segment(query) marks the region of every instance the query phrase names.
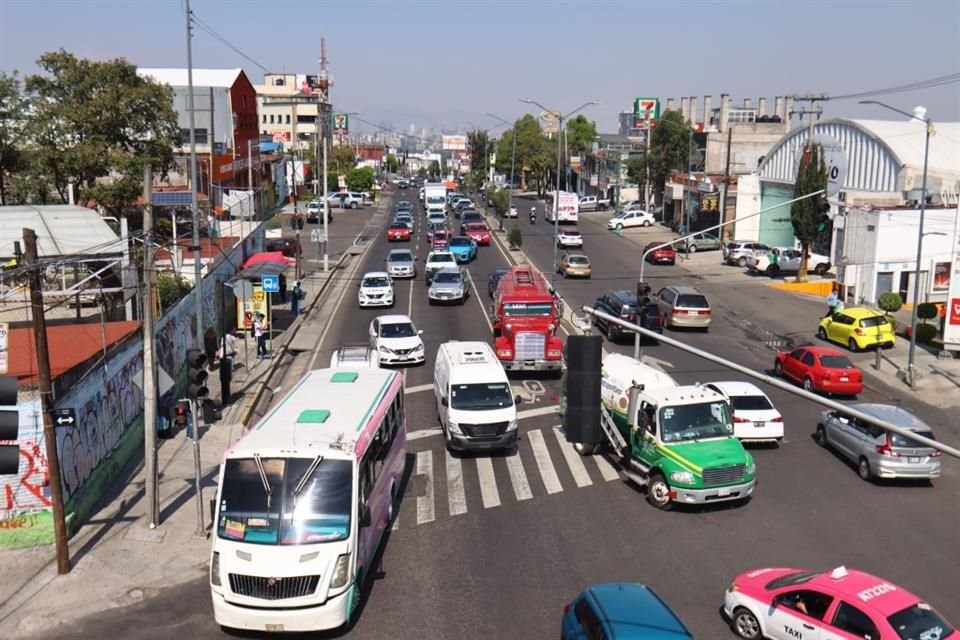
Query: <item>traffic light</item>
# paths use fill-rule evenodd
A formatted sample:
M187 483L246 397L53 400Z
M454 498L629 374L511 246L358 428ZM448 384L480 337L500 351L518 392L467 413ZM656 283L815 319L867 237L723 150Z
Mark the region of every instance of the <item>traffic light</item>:
M0 376L0 441L11 441L15 443L0 445L0 476L17 474L19 470L19 446L16 442L18 438L19 416L17 405L17 376Z
M638 306L645 304L645 298L649 298L652 288L647 282L637 281L637 296Z
M187 389L186 394L188 398L196 400L201 400L207 397L208 393L208 389L205 384L208 375L205 369L207 358L205 354L199 349L188 349L186 356L188 368L187 379Z
M190 402L182 400L175 403L172 408L171 411L170 421L173 427L178 427L185 428L189 425L190 407Z
M830 204L825 197L819 196L816 201L814 211L815 215L816 231L819 233L823 233L827 228L831 220L829 213L831 208Z

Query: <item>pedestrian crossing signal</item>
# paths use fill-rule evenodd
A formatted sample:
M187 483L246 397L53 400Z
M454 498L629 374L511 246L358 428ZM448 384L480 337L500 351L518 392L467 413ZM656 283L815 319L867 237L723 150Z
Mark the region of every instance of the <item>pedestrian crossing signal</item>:
M205 369L207 358L205 354L199 349L188 349L186 357L188 367L187 378L187 397L196 400L201 400L206 398L209 392L205 384L208 375Z
M172 408L171 423L174 427L187 427L189 421L190 407L190 403L187 401L177 401Z

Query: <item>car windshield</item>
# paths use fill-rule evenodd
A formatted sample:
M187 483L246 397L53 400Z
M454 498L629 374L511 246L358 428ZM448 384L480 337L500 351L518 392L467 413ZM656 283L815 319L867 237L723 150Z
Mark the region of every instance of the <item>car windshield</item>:
M513 406L513 398L509 383L498 383L488 384L475 383L469 384L451 385L451 404L452 408L463 410L484 410L504 408Z
M584 256L572 256L568 258L568 263L576 265L589 265L589 260Z
M675 306L686 308L709 309L709 305L704 295L696 294L680 294Z
M388 255L388 262L413 262L413 257L411 253L392 253Z
M925 603L917 603L892 615L887 618L888 622L898 635L901 640L936 640L950 636L954 628L948 623L935 611Z
M734 411L760 411L773 409L772 405L765 395L750 395L748 396L732 396L731 399Z
M220 495L220 505L217 529L219 538L265 545L289 545L331 542L348 538L351 524L352 486L352 465L350 461L318 458L231 458L226 461Z
M468 238L460 237L453 237L450 241L451 246L470 246L472 241Z
M553 311L553 307L552 303L543 302L545 303L504 303L503 308L505 316L512 317L550 317Z
M461 281L460 273L452 271L448 272L441 271L436 274L433 279L433 283L437 284L438 283L448 284L453 283L459 284Z
M565 236L576 236L580 235L580 232L575 229L561 229L560 231L560 235Z
M889 431L889 435L891 446L895 447L916 448L929 448L929 446L921 443L909 437L898 434ZM930 431L917 431L917 435L930 439L934 439L934 434Z
M873 316L869 317L860 319L860 327L877 327L888 323L887 319L883 316Z
M443 263L454 262L452 254L446 253L440 254L433 254L428 258L428 262L433 263Z
M724 437L733 433L733 429L729 406L726 402L722 401L699 403L661 408L659 420L662 440L666 443L688 441L714 437Z
M408 322L393 323L381 324L380 329L380 336L386 338L405 338L417 336L417 331L413 324Z
M366 277L363 279L362 286L365 287L385 287L389 286L389 279L385 277L379 276L373 277Z
M855 367L846 356L838 354L839 355L820 355L819 358L821 365L826 368L833 369L851 369Z

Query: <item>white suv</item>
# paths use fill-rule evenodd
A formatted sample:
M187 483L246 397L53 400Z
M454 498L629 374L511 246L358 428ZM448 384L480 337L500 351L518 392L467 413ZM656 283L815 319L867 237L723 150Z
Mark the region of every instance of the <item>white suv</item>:
M360 307L393 306L394 302L394 294L393 281L387 272L369 272L364 274L363 278L359 284L358 302Z
M579 230L568 228L560 228L557 237L557 244L558 248L575 247L583 248L583 238Z
M612 229L620 230L624 228L640 226L643 227L648 227L654 224L655 220L653 215L641 209L629 209L611 218L608 222L608 229Z
M428 287L431 283L434 275L440 270L447 267L460 268L454 256L449 250L438 250L429 252L425 260L425 280Z
M724 263L743 267L747 267L747 262L749 257L758 255L769 251L770 247L758 241L746 240L735 240L725 244L722 251Z

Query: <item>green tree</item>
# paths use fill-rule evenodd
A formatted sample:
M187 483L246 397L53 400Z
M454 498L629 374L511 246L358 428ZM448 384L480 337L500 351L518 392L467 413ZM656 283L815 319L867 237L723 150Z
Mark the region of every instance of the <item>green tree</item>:
M162 271L157 274L157 288L161 309L169 309L190 292L193 288L193 283L179 276L173 272Z
M394 154L388 154L385 162L387 171L391 173L396 173L399 167L399 162L397 158Z
M435 160L430 162L427 171L428 175L432 178L439 178L441 171L441 164Z
M526 114L514 123L514 127L504 133L498 142L496 167L499 172L510 173L513 148L513 135L516 130L516 150L515 173L520 176L521 188L526 189L528 178L535 181L538 193L542 194L546 187L546 179L556 161L551 142L544 136L536 117L530 114Z
M21 84L16 71L9 75L0 70L0 205L6 205L11 187L8 183L7 176L18 173L24 164L22 148L27 117L27 101L21 90Z
M509 207L510 199L510 195L508 189L494 189L490 195L490 199L497 214L502 217L505 215Z
M650 146L649 153L642 159L646 164L642 173L646 177L646 168L649 167L650 183L649 188L662 191L671 172L678 170L687 170L687 163L689 158L691 139L693 131L691 124L684 119L680 111L672 110L664 112L650 134Z
M328 166L330 170L338 175L346 175L350 170L356 166L356 158L353 149L347 144L342 144L334 146L328 155Z
M579 114L565 122L565 133L567 149L571 155L579 155L589 148L591 143L597 139L596 123L590 120L582 114Z
M422 179L427 177L428 171L427 173L427 169L420 167L417 171L417 176Z
M470 162L472 170L482 172L486 170L489 160L489 156L493 148L493 144L487 132L482 130L474 130L467 133L467 148L470 155Z
M141 193L143 167L150 163L156 176L164 177L174 163L174 147L180 143L180 131L173 105L173 89L138 75L134 65L122 59L99 61L77 58L63 49L43 54L37 64L43 73L25 78L25 88L30 100L31 117L26 135L35 150L35 168L41 169L62 201L66 200L68 180L73 179L84 196L93 198L109 209L116 210L130 203Z
M797 282L806 282L809 248L820 233L817 228L817 207L819 198L808 198L792 203L790 217L795 235L801 245L802 256L797 278ZM827 176L821 144L808 145L804 152L796 178L794 196L798 198L827 188Z
M373 168L366 165L362 167L357 167L349 171L346 176L346 180L347 186L350 191L368 191L372 189L375 179L375 174Z

